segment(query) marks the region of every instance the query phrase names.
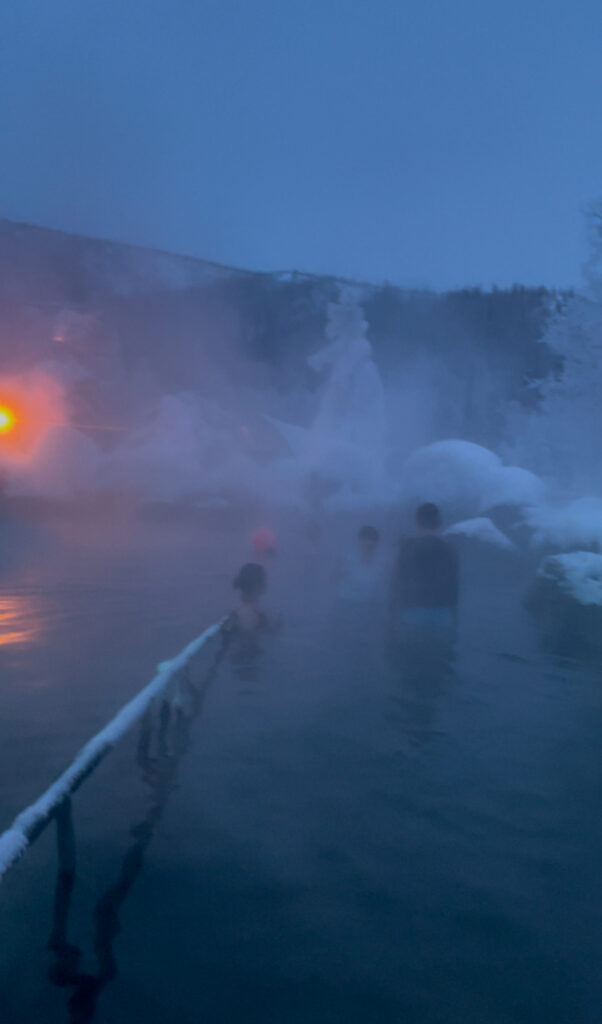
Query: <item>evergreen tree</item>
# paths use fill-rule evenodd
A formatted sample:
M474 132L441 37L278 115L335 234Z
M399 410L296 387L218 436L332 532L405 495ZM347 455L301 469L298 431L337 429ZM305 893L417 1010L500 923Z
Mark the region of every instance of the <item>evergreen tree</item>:
M513 458L522 464L557 481L562 488L577 493L602 493L602 335L602 303L583 295L574 295L558 301L551 317L548 329L542 340L558 357L557 369L549 374L538 386L540 400L538 409L530 413L520 412L512 420L513 443L510 447Z

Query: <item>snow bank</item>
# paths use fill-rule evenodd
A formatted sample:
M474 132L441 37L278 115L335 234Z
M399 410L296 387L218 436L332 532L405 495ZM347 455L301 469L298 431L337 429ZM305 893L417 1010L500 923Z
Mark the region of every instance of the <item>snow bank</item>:
M578 551L570 553L546 557L538 571L539 576L556 584L559 589L582 605L596 605L602 607L602 555L584 551Z
M517 506L541 504L544 497L544 485L537 476L519 467L505 466L497 455L488 449L471 442L448 440L433 443L417 450L407 460L402 474L401 487L403 497L414 502L433 501L449 510L477 513L504 505Z
M526 509L523 514L524 522L534 531L532 541L536 545L549 544L562 548L602 546L602 499L593 497L585 497L555 508L544 505L538 505Z
M495 525L488 517L477 517L471 519L458 522L449 527L445 532L447 534L463 535L469 537L485 542L506 550L510 550L515 548L514 543L500 530Z

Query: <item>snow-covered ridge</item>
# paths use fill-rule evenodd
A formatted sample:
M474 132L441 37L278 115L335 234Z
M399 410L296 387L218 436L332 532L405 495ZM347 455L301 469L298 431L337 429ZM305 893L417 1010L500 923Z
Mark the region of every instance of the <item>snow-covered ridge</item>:
M16 297L28 299L35 295L37 301L52 300L75 304L89 301L90 296L124 296L142 294L155 290L173 290L212 285L236 276L245 277L259 276L253 272L221 265L210 261L139 246L76 235L52 229L0 219L0 273L2 290L16 290Z
M78 305L80 301L88 302L90 295L123 297L143 294L153 291L182 290L197 287L207 287L236 278L249 279L269 278L276 283L285 284L321 281L321 275L296 270L270 271L248 270L201 258L128 243L96 238L0 218L0 288L10 289L18 297L29 300L34 294L38 301L46 299ZM368 298L378 287L374 284L332 277L332 281L339 281L351 290L358 301ZM60 294L66 290L76 294Z

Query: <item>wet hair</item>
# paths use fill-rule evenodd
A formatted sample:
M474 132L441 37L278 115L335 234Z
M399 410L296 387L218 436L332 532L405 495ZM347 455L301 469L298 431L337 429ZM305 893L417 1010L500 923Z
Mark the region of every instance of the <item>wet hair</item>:
M380 539L380 533L378 529L370 525L363 525L358 532L358 540L363 541L371 541L377 543Z
M420 505L416 510L415 517L417 525L428 530L436 530L440 528L442 524L441 514L438 506L433 503L428 502Z
M265 570L262 565L255 563L245 563L233 581L233 588L239 590L242 596L249 596L255 592L264 590L267 582L267 578Z

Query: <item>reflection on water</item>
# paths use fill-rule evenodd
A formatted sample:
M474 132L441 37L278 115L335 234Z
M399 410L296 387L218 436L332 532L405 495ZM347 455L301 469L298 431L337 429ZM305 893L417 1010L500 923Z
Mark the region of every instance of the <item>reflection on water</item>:
M448 632L425 628L421 630L407 631L403 638L394 643L390 642L388 649L390 670L394 680L393 702L398 706L401 724L411 745L419 746L428 741L434 733L439 705L446 694L453 676L456 638L454 630Z
M69 917L75 879L75 841L69 801L65 803L57 816L57 831L59 850L59 867L55 892L52 933L48 945L56 958L49 971L49 978L56 986L72 990L68 1002L70 1024L86 1024L94 1019L99 995L103 989L117 974L114 942L121 929L119 917L122 906L141 871L145 851L152 838L169 796L175 785L179 757L160 753L156 759L148 756L139 762L144 782L148 785L151 797L148 812L130 830L132 841L124 855L118 877L99 898L94 909L94 946L98 970L91 972L83 971L80 966L82 950L68 940Z
M467 585L457 651L403 649L383 667L384 612L345 608L335 622L320 618L311 580L298 587L305 565L282 575L291 581L291 611L283 600L288 630L277 652L267 648L259 685L241 687L230 659L206 709L205 727L183 763L177 723L161 716L138 749L138 769L143 773L144 806L115 754L93 792L81 790L76 806L82 852L76 882L67 823L50 952L53 987L32 950L31 921L38 914L50 931L48 853L42 844L6 882L2 920L8 924L3 983L14 1008L1 1022L136 1021L288 1022L327 1021L439 1024L599 1021L600 989L597 961L602 917L598 880L602 841L599 808L599 741L602 719L599 679L539 657L520 603L530 563L521 576ZM4 581L9 601L0 629L21 633L38 624L45 638L34 646L8 646L2 659L24 662L9 673L1 750L7 824L92 733L145 682L150 668L228 606L230 572L191 557L188 538L174 564L155 547L139 558L56 560ZM49 679L48 689L31 699L30 680ZM145 881L139 874L143 860L154 862ZM197 603L211 591L215 607ZM122 833L123 817L133 826L127 839ZM168 821L157 828L166 798ZM118 961L124 977L113 986Z
M39 607L33 597L26 595L0 593L0 647L15 645L30 645L38 642L43 631L43 618Z
M189 745L191 725L202 709L205 696L217 673L225 648L222 647L201 682L193 682L185 671L180 690L186 689L185 709L180 699L172 705L164 700L157 712L152 709L143 721L136 750L136 765L149 795L148 811L129 830L132 841L124 853L117 878L98 899L94 908L94 948L97 964L96 972L87 972L81 969L82 950L69 941L69 920L76 874L75 835L69 797L56 811L58 865L52 928L48 948L55 956L48 973L53 985L71 990L67 1005L70 1024L88 1024L95 1019L100 992L117 976L118 970L114 944L121 931L120 911L141 871L146 850L162 817L171 794L176 787L180 762Z

